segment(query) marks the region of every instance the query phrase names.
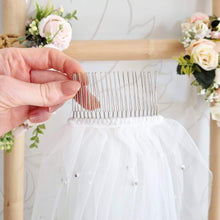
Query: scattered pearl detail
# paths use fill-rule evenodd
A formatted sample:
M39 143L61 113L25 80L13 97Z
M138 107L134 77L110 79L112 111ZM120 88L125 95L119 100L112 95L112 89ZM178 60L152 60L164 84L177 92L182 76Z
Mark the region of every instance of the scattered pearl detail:
M183 170L185 170L185 165L183 163L181 166L182 171Z

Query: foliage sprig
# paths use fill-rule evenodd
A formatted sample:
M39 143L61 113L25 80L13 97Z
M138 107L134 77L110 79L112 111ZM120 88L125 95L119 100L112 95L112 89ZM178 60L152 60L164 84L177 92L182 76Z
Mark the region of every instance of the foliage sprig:
M14 138L12 134L12 131L10 131L4 135L0 137L0 149L2 150L6 150L9 154L12 150L12 148L14 144Z
M39 136L40 134L44 134L43 130L47 128L46 127L45 124L40 124L42 125L39 125L36 127L32 133L33 136L29 139L33 142L30 146L30 148L38 148L39 140Z

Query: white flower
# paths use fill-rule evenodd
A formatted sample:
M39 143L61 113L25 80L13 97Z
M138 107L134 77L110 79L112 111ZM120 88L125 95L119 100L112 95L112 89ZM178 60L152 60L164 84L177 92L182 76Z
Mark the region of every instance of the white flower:
M62 14L64 12L64 8L61 6L60 6L59 10Z
M37 27L35 26L33 26L32 29L33 31L37 31Z
M202 95L206 94L206 90L204 89L203 88L200 92L201 96Z
M218 83L214 83L213 87L216 89L220 88L219 87L219 84Z
M190 23L182 23L181 26L182 32L185 32L189 30L192 26L192 24Z
M202 21L198 21L194 23L193 28L192 27L194 34L195 32L195 37L196 39L200 39L205 37L209 35L210 31L208 28L207 24L206 24Z
M42 19L39 24L39 32L40 36L44 37L48 37L48 35L52 38L54 37L52 44L54 48L61 50L67 49L72 38L72 30L70 24L63 18L59 16L55 15L50 15L47 17ZM49 44L48 47L50 46Z
M214 49L212 45L204 44L202 43L196 46L192 49L192 54L194 58L194 62L196 63L205 70L208 71L212 70L216 68L218 64L218 54Z

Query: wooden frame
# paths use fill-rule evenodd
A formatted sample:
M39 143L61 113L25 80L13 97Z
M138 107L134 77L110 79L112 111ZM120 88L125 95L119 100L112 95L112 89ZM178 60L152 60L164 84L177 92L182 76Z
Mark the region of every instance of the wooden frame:
M64 52L68 55L79 60L132 60L155 59L165 59L177 56L184 51L181 44L176 40L121 40L119 41L72 41L70 47ZM24 183L23 179L24 173L24 134L15 139L15 143L12 154L5 153L4 158L4 220L23 220L23 204L24 200L23 196L24 190ZM210 139L210 167L214 176L213 181L212 196L209 219L212 220L220 220L220 136L220 128L216 127L216 122L211 120ZM26 12L26 0L4 0L4 32L7 33L23 34L24 32ZM220 16L220 1L216 0L213 0L213 14ZM218 51L220 51L220 46L218 45Z

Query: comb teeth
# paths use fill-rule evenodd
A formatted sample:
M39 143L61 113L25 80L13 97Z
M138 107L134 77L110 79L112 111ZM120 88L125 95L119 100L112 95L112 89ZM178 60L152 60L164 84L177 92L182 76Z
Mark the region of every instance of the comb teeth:
M72 104L73 118L89 118L93 119L106 118L118 118L137 117L150 116L157 115L158 110L156 92L156 88L157 72L91 72L86 74L89 82L87 86L83 86L79 91L73 100ZM81 77L79 75L78 81L82 82L81 81ZM74 76L74 80L77 80L76 76Z

